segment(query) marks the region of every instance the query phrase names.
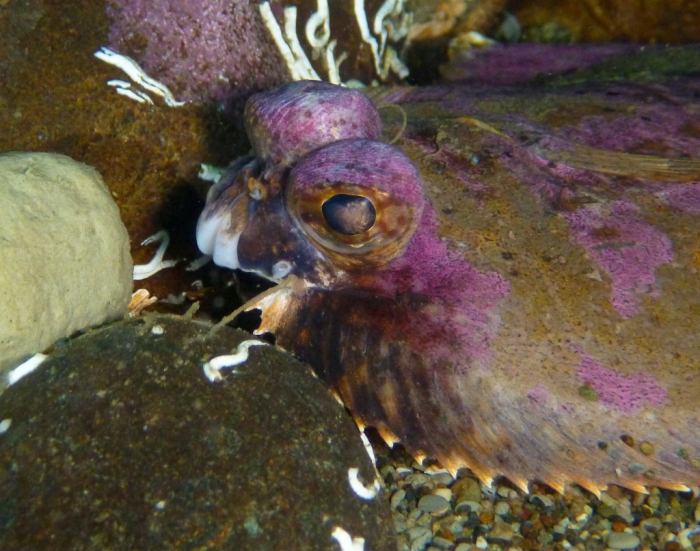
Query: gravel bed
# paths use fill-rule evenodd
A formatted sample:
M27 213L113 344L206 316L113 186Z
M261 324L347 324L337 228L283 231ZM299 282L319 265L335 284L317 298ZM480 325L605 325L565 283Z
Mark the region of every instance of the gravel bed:
M468 469L460 469L456 479L438 465L420 465L401 449L389 451L376 445L377 466L384 480L390 498L394 524L399 538L399 551L469 551L570 550L603 551L608 550L675 551L700 549L700 499L691 494L652 488L647 496L613 485L599 499L577 486L569 487L563 496L544 485L532 483L530 495L524 494L504 479L496 480L492 488L485 487Z

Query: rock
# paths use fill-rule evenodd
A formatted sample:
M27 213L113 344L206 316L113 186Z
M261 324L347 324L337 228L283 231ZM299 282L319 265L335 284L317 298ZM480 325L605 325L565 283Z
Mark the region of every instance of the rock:
M504 516L510 513L510 505L505 501L500 501L494 506L494 510L495 514L500 516Z
M40 368L6 390L0 400L0 420L12 420L0 442L0 549L71 549L256 549L337 549L331 534L340 527L352 538L366 538L366 549L383 550L396 549L388 501L382 492L373 499L361 499L349 483L349 468L359 468L359 481L369 488L377 476L352 421L323 385L305 366L272 346L252 347L247 361L232 370L222 370L223 380L212 384L203 374L203 362L211 357L230 353L249 335L226 328L206 340L210 325L171 316L155 316L120 322L89 332L56 349Z
M421 497L418 503L418 508L422 511L435 514L441 514L449 509L449 503L442 495L429 494Z
M411 543L410 551L419 551L424 549L432 540L432 534L430 530L423 526L416 526L409 529L408 533Z
M496 517L494 526L491 530L489 534L489 540L499 542L511 542L515 534L515 533L511 525L503 521L500 517Z
M640 527L644 530L649 533L653 533L657 532L662 529L663 524L660 518L654 517L653 517L642 520L640 523Z
M0 259L0 373L15 366L32 354L40 352L57 340L85 328L120 318L126 313L132 289L132 265L127 232L120 218L119 210L99 174L92 168L62 155L43 153L12 153L0 154Z
M456 498L460 501L468 501L479 502L481 498L481 489L478 481L472 478L463 478L456 481L451 487L451 491L459 497Z
M612 549L622 550L633 549L640 545L640 539L635 534L628 532L610 532L607 538L607 546Z

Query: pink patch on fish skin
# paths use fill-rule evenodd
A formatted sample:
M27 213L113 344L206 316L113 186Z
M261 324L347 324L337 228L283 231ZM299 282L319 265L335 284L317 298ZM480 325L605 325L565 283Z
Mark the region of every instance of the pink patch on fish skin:
M673 258L672 245L668 237L645 220L637 206L627 201L615 201L607 206L605 215L592 207L583 207L573 212L562 213L572 230L576 242L585 247L595 262L605 269L612 279L612 292L611 301L613 306L623 318L629 318L637 314L639 309L640 295L658 293L654 271L658 266L671 262Z
M432 206L427 205L418 228L404 253L378 272L372 283L373 290L381 295L394 297L398 300L411 295L423 298L426 303L421 309L421 315L403 321L407 335L427 334L433 329L436 335L443 335L440 339L424 339L423 345L430 343L430 349L420 351L434 360L440 359L464 364L465 354L473 360L487 361L490 356L490 344L501 322L499 313L501 300L510 294L509 282L496 272L480 272L464 259L461 253L448 249L447 244L437 236L438 221ZM459 352L455 354L454 343L462 343ZM443 337L446 328L453 333L450 338Z
M588 355L582 354L580 363L575 370L578 380L594 389L598 394L601 403L627 414L635 413L646 403L657 406L664 404L668 398L666 390L659 385L654 377L646 373L639 373L632 375L624 375L612 369L607 368Z
M668 184L664 190L655 195L667 202L672 208L685 213L700 214L700 182L691 182L693 183L673 184Z
M528 392L527 397L532 400L540 404L545 404L549 398L550 394L544 384L540 383L534 387Z
M693 158L700 147L700 139L685 130L692 117L686 105L689 100L685 93L679 93L671 86L659 85L655 91L673 100L662 103L639 101L639 89L632 85L623 84L611 86L605 99L606 103L619 111L614 115L605 114L585 117L577 124L564 126L557 133L558 137L569 143L580 143L603 149L644 155L665 156L672 158L683 155ZM628 110L629 101L637 96L634 110Z

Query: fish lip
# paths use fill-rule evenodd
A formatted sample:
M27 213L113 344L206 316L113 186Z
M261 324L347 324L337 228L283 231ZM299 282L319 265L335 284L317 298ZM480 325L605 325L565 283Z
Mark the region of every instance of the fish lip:
M206 240L203 236L200 243L199 231L198 234L198 244L201 250L207 254L211 254L213 260L216 265L226 268L239 270L257 275L267 280L277 283L291 273L294 268L294 263L288 260L284 259L277 260L270 268L258 268L246 267L241 264L238 254L238 245L242 232L238 232L232 236L218 230L213 232L213 239ZM207 231L203 230L203 234L209 236L206 232L211 229L207 227ZM221 223L216 226L220 227Z

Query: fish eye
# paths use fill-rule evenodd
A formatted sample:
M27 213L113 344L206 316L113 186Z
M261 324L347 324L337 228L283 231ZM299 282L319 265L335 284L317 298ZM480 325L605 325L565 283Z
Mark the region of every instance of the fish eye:
M343 235L349 236L361 234L369 230L376 223L376 211L374 205L368 198L356 195L342 194L336 194L322 204L322 212L326 222L332 230Z

